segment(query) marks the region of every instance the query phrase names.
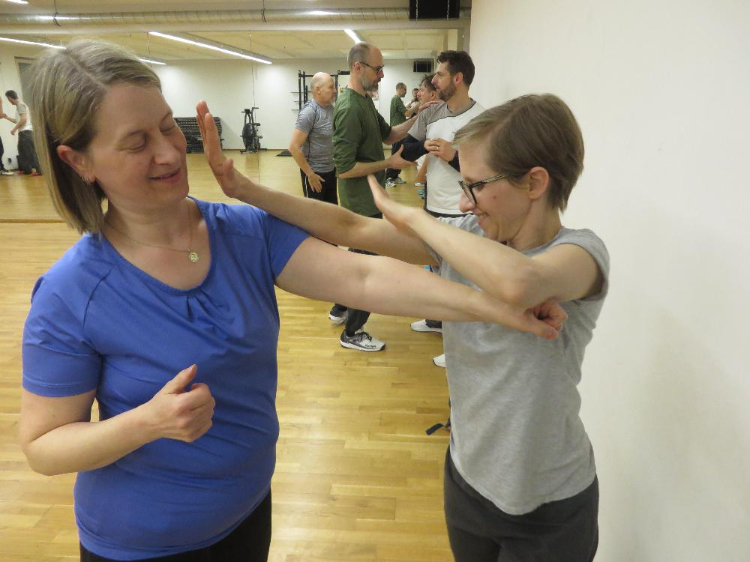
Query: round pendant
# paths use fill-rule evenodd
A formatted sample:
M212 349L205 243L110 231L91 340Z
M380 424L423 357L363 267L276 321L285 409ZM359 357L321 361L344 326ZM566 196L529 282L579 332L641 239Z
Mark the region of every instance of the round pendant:
M199 256L196 252L192 251L190 251L189 254L189 258L191 262L195 263L199 261Z

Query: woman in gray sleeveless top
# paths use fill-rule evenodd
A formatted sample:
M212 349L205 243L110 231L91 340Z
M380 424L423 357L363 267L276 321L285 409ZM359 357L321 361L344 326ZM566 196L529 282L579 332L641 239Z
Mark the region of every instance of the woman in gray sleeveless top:
M514 312L516 320L500 325L478 322L444 322L444 341L451 402L451 439L445 466L445 510L451 547L457 562L495 562L501 560L533 560L537 562L587 562L593 559L598 545L598 485L592 447L579 415L581 364L608 290L609 258L605 245L592 231L564 228L560 215L583 168L584 146L580 129L569 107L558 97L549 94L523 96L481 113L457 133L453 143L458 146L463 190L459 208L469 216L435 219L420 209L393 203L371 175L370 183L377 204L388 221L372 220L327 204L310 212L312 202L279 194L250 182L232 191L235 197L260 207L332 243L357 247L417 264L439 265L441 277L467 285L495 298L498 309Z

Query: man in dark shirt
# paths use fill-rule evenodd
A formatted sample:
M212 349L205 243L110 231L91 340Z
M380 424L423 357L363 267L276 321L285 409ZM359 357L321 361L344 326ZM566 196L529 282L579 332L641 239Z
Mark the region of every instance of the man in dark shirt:
M383 56L379 49L367 43L356 43L347 55L350 74L347 86L338 97L334 114L333 157L339 180L339 195L340 205L363 216L383 218L375 204L367 180L367 174L374 174L382 185L387 168L401 169L414 164L401 158L400 150L385 159L382 143L392 144L403 139L415 120L409 119L394 127L386 123L375 107L368 93L377 91L378 85L384 74ZM369 316L369 312L349 309L345 328L341 335L340 342L343 347L365 351L381 351L386 344L362 330ZM358 253L368 253L361 250L349 249Z
M404 122L415 113L417 108L413 111L407 109L402 100L406 94L407 90L405 83L399 82L396 86L396 93L391 100L390 107L390 125L394 127ZM405 180L399 177L400 169L390 168L386 170L386 187L392 187L398 184L405 183ZM392 145L392 154L397 152L403 142L398 141Z

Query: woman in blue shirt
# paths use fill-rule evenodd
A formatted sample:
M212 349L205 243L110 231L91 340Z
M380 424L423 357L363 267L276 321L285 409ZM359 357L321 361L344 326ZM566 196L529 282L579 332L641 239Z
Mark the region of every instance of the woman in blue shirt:
M161 92L159 78L134 56L111 45L84 40L40 57L31 73L31 104L40 159L58 213L84 236L35 284L23 342L23 383L20 441L32 469L47 475L76 472L75 509L83 561L138 560L198 560L247 561L266 560L270 543L271 483L279 427L275 405L279 316L273 286L304 296L390 314L508 323L553 336L554 327L495 299L388 258L373 258L341 251L253 207L205 203L189 196L185 140ZM91 422L93 400L99 404L100 421ZM408 279L394 290L393 277Z

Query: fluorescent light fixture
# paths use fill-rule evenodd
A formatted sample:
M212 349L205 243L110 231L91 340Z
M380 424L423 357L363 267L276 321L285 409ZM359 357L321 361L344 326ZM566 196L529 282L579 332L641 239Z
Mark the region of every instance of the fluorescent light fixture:
M321 10L314 10L306 12L308 15L315 16L316 16L338 15L336 14L338 13L329 11Z
M16 39L4 37L0 37L0 41L4 41L13 43L51 48L58 49L65 49L65 46L46 43L42 42ZM162 65L166 65L166 63L162 61L142 57L138 57L140 61L151 64Z
M265 64L272 64L271 61L259 57L246 54L242 52L231 50L214 45L193 40L182 37L166 34L154 31L150 31L149 34L156 36L199 47L216 51L246 59L256 61Z
M7 0L7 2L18 4L27 4L29 3L25 0Z
M349 29L344 29L343 31L356 43L362 42L362 40L353 30Z
M166 65L166 63L162 61L140 57L138 57L140 61L144 62L145 63L159 65Z
M53 21L57 20L64 21L79 20L88 19L90 18L86 18L77 16L49 15L38 15L33 18L42 21Z
M0 37L0 41L3 41L15 43L27 45L40 46L51 48L60 49L64 49L64 46L50 44L41 42L25 40L9 38L5 37Z

